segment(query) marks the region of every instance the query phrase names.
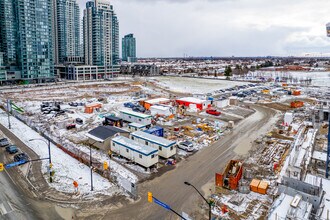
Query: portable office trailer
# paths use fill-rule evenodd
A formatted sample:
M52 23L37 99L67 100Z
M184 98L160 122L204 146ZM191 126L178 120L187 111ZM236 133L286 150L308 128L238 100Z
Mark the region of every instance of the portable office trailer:
M176 143L175 141L171 141L164 138L160 137L141 131L136 131L138 132L131 133L130 138L133 140L158 150L159 157L160 156L164 158L168 158L176 154Z
M153 116L157 115L164 116L170 116L176 113L175 108L171 106L163 105L154 105L149 108L150 110L151 115Z
M158 150L127 138L122 136L118 136L114 138L113 138L111 142L111 150L116 153L144 167L148 168L158 163Z
M147 125L143 125L138 123L130 123L128 126L128 130L132 132L139 131L147 129Z
M151 106L159 104L168 104L172 101L170 99L164 98L158 98L154 99L148 100L142 102L141 104L145 109L149 110Z
M145 125L151 125L152 116L151 115L147 115L142 113L136 112L129 110L120 110L120 118L121 118L125 121L130 122L134 123L133 122Z
M228 106L229 104L229 100L227 99L223 99L221 100L215 100L214 103L217 108L224 108Z

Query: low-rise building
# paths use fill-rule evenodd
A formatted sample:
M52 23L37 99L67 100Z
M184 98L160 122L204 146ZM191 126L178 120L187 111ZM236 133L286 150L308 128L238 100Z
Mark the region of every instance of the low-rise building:
M60 77L61 78L69 80L83 81L88 80L96 80L107 79L115 77L119 72L119 68L120 67L114 66L110 69L103 66L81 65L73 65L69 64L71 65L59 65L55 66L56 71Z
M107 152L110 150L111 142L112 139L119 135L129 137L129 132L125 130L116 127L110 126L100 126L94 129L93 129L86 134L86 135L89 139L88 140L89 144L93 145L94 146Z
M177 104L182 105L188 108L192 108L196 109L201 110L211 107L211 101L207 100L204 100L192 97L185 97L176 100Z

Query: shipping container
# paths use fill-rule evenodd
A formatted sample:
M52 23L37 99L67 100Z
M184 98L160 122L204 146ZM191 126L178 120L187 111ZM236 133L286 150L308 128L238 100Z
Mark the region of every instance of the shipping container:
M253 193L254 192L258 193L258 187L260 183L260 180L256 179L253 179L250 184L250 189Z
M241 179L243 171L243 167L242 162L241 162L237 160L231 160L227 165L225 168L223 173L216 173L216 186L218 186L232 190L236 190L238 187L239 180Z
M267 192L268 187L268 183L264 181L260 181L259 185L258 186L258 193L262 194L266 194Z
M97 110L101 108L102 108L102 104L98 103L93 103L95 104L91 104L85 105L85 113L90 114L91 114L95 111L93 110Z

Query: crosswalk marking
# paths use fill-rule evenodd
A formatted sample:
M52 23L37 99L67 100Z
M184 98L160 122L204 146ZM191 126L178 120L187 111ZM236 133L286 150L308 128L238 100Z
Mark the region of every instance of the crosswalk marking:
M13 208L10 202L4 202L0 204L0 211L1 215L5 215L13 211Z
M5 208L3 203L1 203L0 206L0 211L2 215L3 215L7 214L7 210Z

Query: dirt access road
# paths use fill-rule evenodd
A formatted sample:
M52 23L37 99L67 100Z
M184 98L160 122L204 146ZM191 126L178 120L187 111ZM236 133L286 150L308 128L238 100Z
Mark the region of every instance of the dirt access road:
M275 124L276 118L276 111L263 107L255 105L251 106L256 112L236 125L234 131L226 136L222 139L214 144L204 149L178 164L176 169L172 170L158 178L144 183L139 186L141 200L134 204L125 205L119 209L111 211L94 213L91 211L88 219L95 219L94 217L106 220L108 219L135 220L157 220L170 219L168 220L178 219L177 216L155 204L147 203L147 192L151 191L155 197L171 206L172 208L180 213L183 211L189 213L193 213L192 207L196 207L196 202L199 197L192 188L185 185L183 181L188 181L195 185L199 189L200 189L214 179L215 172L220 171L230 159L235 157L242 152L246 153L251 146L251 142L260 135L268 131Z

